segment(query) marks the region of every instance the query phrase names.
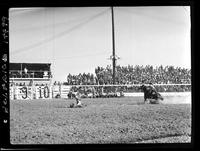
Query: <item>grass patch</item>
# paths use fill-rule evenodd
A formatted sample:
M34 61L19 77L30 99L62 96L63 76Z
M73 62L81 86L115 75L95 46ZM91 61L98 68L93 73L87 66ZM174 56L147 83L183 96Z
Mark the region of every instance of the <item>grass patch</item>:
M56 100L32 100L30 101L18 100L10 102L10 124L11 144L68 144L103 143L135 143L150 140L155 140L161 138L180 136L191 136L191 104L143 104L143 97L126 97L124 98L84 99L82 101L84 108L68 108L70 103L75 103L75 100L64 100L60 99ZM178 140L172 139L172 143ZM152 141L154 144L156 141Z

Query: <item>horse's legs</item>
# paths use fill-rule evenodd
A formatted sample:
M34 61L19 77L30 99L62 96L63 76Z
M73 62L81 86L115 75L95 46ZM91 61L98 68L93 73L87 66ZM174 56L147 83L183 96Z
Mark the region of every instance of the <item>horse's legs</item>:
M146 101L146 96L144 96L144 104Z

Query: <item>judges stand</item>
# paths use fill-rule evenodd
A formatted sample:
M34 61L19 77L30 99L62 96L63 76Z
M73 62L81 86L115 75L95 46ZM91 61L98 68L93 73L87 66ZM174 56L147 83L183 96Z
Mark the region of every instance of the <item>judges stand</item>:
M9 63L10 68L9 69L9 79L11 83L16 84L24 83L27 85L35 85L35 84L39 85L43 84L43 85L47 84L48 86L51 82L52 77L51 68L51 64L49 63Z
M50 85L51 81L51 72L47 71L38 71L28 70L30 71L25 71L21 73L22 74L17 76L18 71L10 71L10 75L9 80L10 78L10 83L16 83L14 84L18 83L16 84L25 83L26 85L45 84Z

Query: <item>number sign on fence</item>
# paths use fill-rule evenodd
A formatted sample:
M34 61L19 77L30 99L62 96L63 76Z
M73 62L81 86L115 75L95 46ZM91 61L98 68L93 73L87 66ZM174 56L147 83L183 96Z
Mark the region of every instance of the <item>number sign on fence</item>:
M52 86L54 87L46 86L16 86L14 87L10 87L10 98L11 100L16 99L22 100L33 99L49 99L54 98L58 95L60 95L62 99L63 98L67 98L67 96L69 92L71 87L69 86Z

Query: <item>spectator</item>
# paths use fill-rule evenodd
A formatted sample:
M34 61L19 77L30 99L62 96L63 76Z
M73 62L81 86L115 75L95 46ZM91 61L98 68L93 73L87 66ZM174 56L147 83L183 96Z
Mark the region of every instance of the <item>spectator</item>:
M145 66L141 66L137 65L134 67L129 65L127 66L118 66L120 65L116 66L116 84L138 84L144 81L145 79L145 83L169 84L171 83L178 84L186 83L190 83L191 79L191 70L186 69L178 67L176 68L173 66L167 66L163 67L162 65L158 67L154 68L152 68L154 67L149 65ZM106 66L106 68L100 67L95 68L95 74L85 73L77 75L72 75L70 73L67 77L67 84L70 85L76 85L81 84L86 85L101 84L99 85L108 84L112 84L112 71L111 66ZM182 89L179 85L178 88L174 86L174 90L187 90L189 89L184 86ZM161 90L165 91L164 90L168 91L170 89L166 87Z

